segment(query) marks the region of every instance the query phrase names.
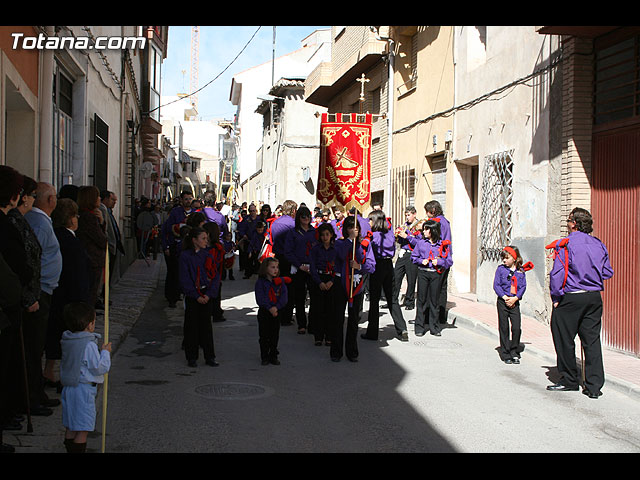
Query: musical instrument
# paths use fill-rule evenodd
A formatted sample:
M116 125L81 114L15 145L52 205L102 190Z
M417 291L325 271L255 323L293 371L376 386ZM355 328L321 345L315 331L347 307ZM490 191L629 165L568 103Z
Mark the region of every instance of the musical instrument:
M427 219L429 218L419 219L416 218L411 224L408 228L411 234L415 234L420 231L422 230L422 226ZM395 231L395 237L398 238L399 234L399 232L404 231L407 229L403 226L399 227L397 227Z

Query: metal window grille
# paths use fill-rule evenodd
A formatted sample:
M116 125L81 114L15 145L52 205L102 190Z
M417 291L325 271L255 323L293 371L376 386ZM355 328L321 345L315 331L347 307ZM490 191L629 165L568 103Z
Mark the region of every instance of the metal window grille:
M395 227L401 226L404 222L404 211L407 206L415 206L415 191L416 183L415 170L407 166L401 166L393 169L391 173L391 190L389 206L384 208L388 209L385 213L390 216Z
M480 245L481 261L488 260L498 261L503 248L511 243L512 237L512 220L513 180L513 150L486 156L482 172L481 216L480 237Z

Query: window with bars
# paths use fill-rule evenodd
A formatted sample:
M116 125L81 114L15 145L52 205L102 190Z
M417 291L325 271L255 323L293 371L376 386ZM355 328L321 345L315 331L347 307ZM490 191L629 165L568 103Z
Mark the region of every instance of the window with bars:
M482 170L481 187L480 247L481 261L488 260L499 261L501 250L512 242L513 163L513 150L490 155L485 157Z

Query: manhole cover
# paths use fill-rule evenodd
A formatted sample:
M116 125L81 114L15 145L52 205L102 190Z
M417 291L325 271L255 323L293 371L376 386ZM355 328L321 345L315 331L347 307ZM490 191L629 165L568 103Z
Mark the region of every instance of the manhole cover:
M238 383L220 383L216 384L202 385L195 388L195 393L203 397L224 400L240 400L261 398L272 394L272 389L258 385Z
M462 346L460 343L453 342L439 338L432 341L418 340L413 342L415 345L429 347L427 348L442 349L449 349L458 348Z

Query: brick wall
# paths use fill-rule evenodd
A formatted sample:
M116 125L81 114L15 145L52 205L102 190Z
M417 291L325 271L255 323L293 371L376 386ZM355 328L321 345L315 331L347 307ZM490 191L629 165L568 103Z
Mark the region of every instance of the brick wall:
M562 194L562 202L561 209L565 219L574 207L590 208L591 202L591 155L592 135L593 47L592 40L566 36L563 40L563 95L562 174L561 186Z

